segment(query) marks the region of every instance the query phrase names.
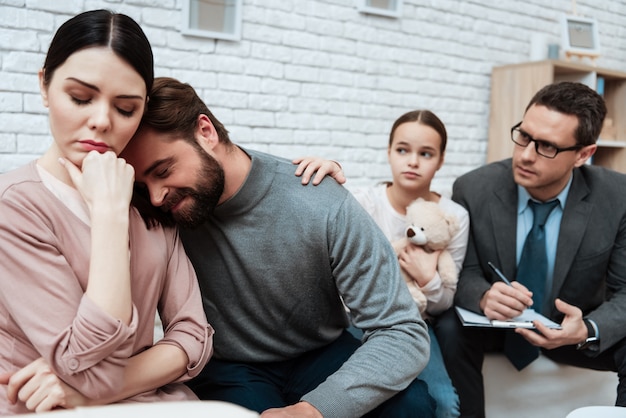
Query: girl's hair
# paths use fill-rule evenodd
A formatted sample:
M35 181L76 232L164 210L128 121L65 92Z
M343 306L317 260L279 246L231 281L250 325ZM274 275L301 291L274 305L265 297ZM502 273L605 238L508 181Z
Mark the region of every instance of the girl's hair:
M445 151L447 143L447 132L444 124L434 113L428 110L415 110L406 113L399 117L394 123L391 129L389 137L389 147L391 147L396 129L402 124L409 122L417 122L432 128L438 133L441 139L440 151L443 155Z
M117 14L107 10L92 10L77 15L62 24L52 39L43 67L43 83L48 86L56 69L63 64L70 55L82 49L90 47L108 47L117 55L131 65L145 81L147 94L151 90L154 78L153 57L151 46L141 27L131 18L122 14Z

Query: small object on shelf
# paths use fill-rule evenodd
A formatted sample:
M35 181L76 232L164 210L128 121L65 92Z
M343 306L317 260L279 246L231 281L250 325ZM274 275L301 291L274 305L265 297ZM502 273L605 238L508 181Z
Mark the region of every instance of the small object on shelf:
M596 91L599 95L604 96L605 85L605 81L604 77L600 76L597 76L596 87Z
M557 60L560 58L560 47L559 45L554 43L550 43L549 45L548 43L548 59Z
M595 19L572 15L563 15L561 19L562 33L562 45L565 57L568 62L570 58L575 56L582 60L585 56L591 59L591 64L595 66L595 61L600 55L600 49L598 29L598 25Z

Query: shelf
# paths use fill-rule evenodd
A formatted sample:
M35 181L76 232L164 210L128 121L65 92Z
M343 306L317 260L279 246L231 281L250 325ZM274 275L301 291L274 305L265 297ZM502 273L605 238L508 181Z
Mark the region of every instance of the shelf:
M598 147L609 148L626 148L626 141L605 140L599 139L597 142Z

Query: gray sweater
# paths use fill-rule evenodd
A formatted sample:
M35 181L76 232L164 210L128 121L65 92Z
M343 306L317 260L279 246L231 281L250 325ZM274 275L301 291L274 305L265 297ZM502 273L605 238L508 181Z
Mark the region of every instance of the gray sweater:
M326 179L318 186L302 186L291 162L265 154L246 150L252 158L252 168L243 186L232 198L217 207L211 219L198 229L181 231L181 238L198 275L206 314L216 332L214 336L215 357L223 360L247 362L271 362L289 359L330 343L340 335L349 323L342 301L350 310L353 324L365 331L364 343L340 369L302 399L312 404L326 417L354 417L361 416L406 387L421 371L429 359L429 340L426 327L402 279L393 249L373 220L347 190L332 180Z

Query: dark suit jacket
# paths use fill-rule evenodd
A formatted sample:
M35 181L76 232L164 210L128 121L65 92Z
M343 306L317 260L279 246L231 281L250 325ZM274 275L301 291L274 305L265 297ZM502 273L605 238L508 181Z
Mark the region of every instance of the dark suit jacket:
M553 300L557 297L581 309L584 316L593 319L599 327L601 340L600 353L626 336L626 175L596 166L586 165L575 170L573 179L564 210L558 239L552 292L549 297ZM453 187L453 199L470 211L470 235L467 253L460 276L455 299L455 304L480 313L479 302L482 296L498 278L487 266L488 260L499 266L506 277L516 278L516 266L517 186L513 180L511 160L509 159L481 167L458 178ZM552 310L546 315L560 323L563 317L551 303Z

